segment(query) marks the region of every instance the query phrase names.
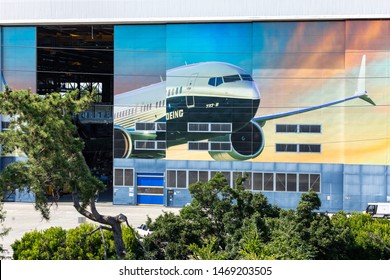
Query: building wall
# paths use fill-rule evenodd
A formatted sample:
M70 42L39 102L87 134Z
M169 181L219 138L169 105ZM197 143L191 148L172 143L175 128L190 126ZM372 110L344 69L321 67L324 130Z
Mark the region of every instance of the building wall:
M120 168L126 168L133 169L136 177L136 172L166 172L170 170L191 171L208 171L217 170L221 172L234 172L238 170L248 172L249 174L257 172L300 174L320 174L321 179L319 195L322 203L320 211L336 212L342 210L349 212L358 211L363 211L366 207L368 202L383 202L390 201L389 192L389 166L363 165L320 164L278 163L248 163L244 165L239 162L181 161L141 160L130 160L116 159L114 165ZM287 191L261 191L271 203L286 209L292 209L296 207L303 192L298 190L293 192ZM168 186L167 181L165 181L165 196L164 206L181 207L192 200L188 188L173 188ZM137 204L136 197L137 187L135 183L134 186L130 186L122 187L114 186L118 193L114 196L113 204L126 204L133 205ZM134 194L130 199L127 197L129 193L131 187ZM230 183L234 184L232 177ZM259 192L256 190L252 190L254 193Z
M270 173L276 181L277 174L312 175L320 175L319 195L322 201L322 211L362 211L370 201L390 201L389 156L389 79L390 23L386 20L376 20L360 21L342 20L338 21L249 22L229 23L116 25L114 29L115 48L114 53L115 94L119 95L125 92L141 93L141 102L150 85L168 82L167 72L171 69L183 65L208 61L220 61L234 64L248 71L259 86L262 98L260 108L264 114L273 114L292 108L303 108L352 95L357 83L362 55L367 55L366 79L367 90L377 106L368 106L361 100L355 100L349 105L338 106L284 119L268 121L263 128L266 141L265 149L257 156L245 161L212 160L208 152L189 152L186 145L171 146L162 154L146 153L140 156L114 160L114 169L132 169L132 185L113 185L113 204L137 204L138 187L136 177L138 173L165 174L165 184L163 188L163 205L181 207L190 201L191 197L186 187L173 187L168 184L167 173L171 171L181 171L188 175L190 171L209 171L233 172ZM36 30L34 26L20 27L1 27L2 75L7 84L15 88L36 88ZM270 202L285 208L295 208L302 193L297 186L295 191L277 191L275 182L273 191L263 190ZM275 147L277 143L308 144L322 144L320 152L302 154L277 152ZM288 125L321 125L321 133L313 135L287 134L275 132L277 124ZM2 167L18 158L18 156L2 157ZM18 194L16 199L32 201L28 195ZM136 99L130 99L129 103L137 106ZM162 86L164 97L167 88Z
M14 89L31 89L32 92L36 92L36 81L37 83L36 74L36 48L37 44L36 39L36 28L31 26L27 27L2 27L2 84L6 83L10 87Z
M369 201L389 201L386 170L389 163L389 124L388 104L389 64L388 60L390 27L388 20L374 20L358 21L348 20L343 21L317 21L218 23L139 25L127 25L115 26L115 74L114 123L117 129L127 131L131 144L123 159L116 159L113 166L127 166L136 172L165 172L165 205L182 206L191 199L188 189L177 181L173 188L169 175L172 171L180 180L188 182L189 171L211 171L227 172L232 177L235 172L266 172L274 176L273 191L263 189L270 202L285 208L295 208L302 193L297 186L294 191L279 191L280 185L277 181L286 173L293 177L292 185L300 177L320 175L320 186L318 190L322 203L322 211L361 211ZM180 129L169 125L176 117L186 123L185 115L192 112L184 107L183 115L173 116L158 111L154 103L158 96L166 96L167 113L176 104L170 101L173 96L190 95L189 91L172 86L180 76L179 71L196 63L202 64L209 61L220 61L237 65L251 74L261 93L261 103L255 116L272 115L278 116L262 124L265 144L264 149L250 158L228 161L223 157L213 157L209 151L191 151L187 142L213 139L214 135L202 136L189 133L186 126ZM377 106L357 100L295 116L279 118L281 112L313 106L353 95L358 90L362 69L364 73L365 88ZM164 133L186 139L176 146L176 138L166 139L167 149L158 151L152 150L136 150L136 140L165 139ZM166 132L158 132L153 129L137 131L135 123L142 122L167 122ZM302 153L298 150L278 150L278 146L284 143L295 146L319 144L320 149ZM214 69L216 74L197 74L202 78L218 77L218 68L212 64L205 64L211 73ZM279 126L294 126L296 131L279 131ZM300 130L314 125L318 131L314 133ZM214 122L210 108L204 121ZM191 73L186 73L183 87ZM200 120L203 112L197 111ZM250 147L254 142L248 141Z

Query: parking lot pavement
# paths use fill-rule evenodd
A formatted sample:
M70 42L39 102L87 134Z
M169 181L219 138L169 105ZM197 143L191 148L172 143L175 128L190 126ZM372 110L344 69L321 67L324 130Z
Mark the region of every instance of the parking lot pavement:
M28 232L36 229L41 230L57 226L66 229L77 227L84 219L74 208L72 203L59 203L51 207L51 215L49 221L43 220L39 211L36 211L33 203L5 202L3 208L6 212L6 218L3 224L4 227L11 228L11 230L8 235L3 238L0 242L8 252L7 256L11 256L12 254L11 244L16 240L21 238L25 232ZM105 203L97 203L97 208L101 215L116 215L121 213L127 216L129 222L134 228L146 222L147 216L154 219L164 212L162 211L168 212L179 213L180 208L172 208L161 206L140 206L118 205L113 205L109 202Z

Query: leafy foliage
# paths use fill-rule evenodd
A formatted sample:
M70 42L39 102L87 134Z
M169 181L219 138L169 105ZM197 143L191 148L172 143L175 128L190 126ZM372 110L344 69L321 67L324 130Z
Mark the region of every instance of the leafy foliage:
M41 231L35 230L31 232L25 233L23 237L12 244L13 256L14 260L89 260L116 259L116 255L112 232L108 231L99 232L98 228L95 224L85 223L73 229L67 230L60 227L54 227ZM138 259L143 258L143 252L132 229L124 226L123 235L127 251L126 259ZM103 239L101 234L105 234Z
M11 191L23 187L35 194L36 200L36 208L40 210L45 219L49 219L49 212L46 193L49 188L58 191L62 188L67 188L78 193L81 201L86 205L98 190L104 189L104 185L91 174L82 154L83 143L77 136L77 129L73 122L73 116L87 109L92 99L92 94L88 94L77 100L77 92L73 92L63 95L56 93L44 96L33 94L28 90L13 91L7 90L0 94L0 114L6 114L12 117L10 127L11 129L0 133L0 143L4 153L11 153L16 149L22 151L27 157L26 161L20 161L9 164L2 172L0 178L0 188L2 192Z
M338 240L341 245L340 251L344 251L344 258L349 259L390 259L390 221L382 219L373 219L369 214L354 213L348 217L343 211L332 216L332 223L338 234L337 235Z
M61 252L63 252L65 245L66 236L66 232L63 228L55 227L42 232L36 230L25 234L19 242L18 240L13 244L11 246L14 252L13 258L17 260L51 260L49 259L56 260L61 259Z
M0 230L0 239L1 239L7 235L9 233L10 229L3 226L3 223L5 219L5 214L6 214L3 210L3 205L4 204L0 203L0 223L2 228ZM2 244L0 244L0 259L3 259L7 257L5 256L6 250L4 249Z
M128 224L127 217L121 213L115 216L103 215L98 212L95 202L95 197L99 191L104 190L105 186L102 182L92 175L82 153L83 143L77 134L77 129L74 123L78 113L86 110L93 101L93 93L85 93L79 99L77 92L69 92L65 94L53 93L43 96L32 93L28 90L12 91L8 89L0 94L0 114L11 115L10 130L0 133L0 143L4 152L9 153L17 150L25 154L27 160L10 163L0 174L0 192L3 194L7 192L11 193L17 189L25 189L32 192L35 196L35 208L40 211L44 219L48 219L50 214L47 195L49 189L56 197L62 188L71 191L74 207L79 213L91 220L101 224L104 229L112 231L114 239L116 253L119 258L125 258L126 254L121 225L124 221Z

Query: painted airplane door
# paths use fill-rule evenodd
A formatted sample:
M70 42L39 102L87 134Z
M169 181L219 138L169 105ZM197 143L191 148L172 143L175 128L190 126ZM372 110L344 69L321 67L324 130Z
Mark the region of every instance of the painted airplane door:
M194 96L195 95L191 94L191 90L194 86L197 78L198 77L198 73L194 73L196 74L192 74L188 80L187 85L188 94L186 96L186 104L188 108L191 108L195 106L195 103Z

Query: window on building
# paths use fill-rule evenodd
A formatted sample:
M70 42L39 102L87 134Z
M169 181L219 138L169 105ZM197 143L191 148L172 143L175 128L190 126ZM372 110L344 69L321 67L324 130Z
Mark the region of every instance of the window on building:
M137 122L135 125L135 129L141 131L151 131L155 130L155 123L151 122Z
M277 124L276 127L276 132L279 133L297 133L298 131L298 127L297 125L283 124Z
M188 132L207 132L209 131L209 127L208 123L188 123Z
M210 172L206 171L199 171L198 174L198 181L203 182L208 182L209 180L209 175L208 173Z
M138 131L165 131L166 129L166 123L164 122L137 122L135 125L135 129Z
M189 171L188 172L188 185L195 184L193 183L200 182L208 182L209 178L208 175L208 171L197 171L191 170Z
M185 170L167 170L167 188L187 188L187 171Z
M274 189L274 174L272 173L264 173L264 191L273 191Z
M284 173L276 173L275 176L276 180L275 181L275 190L278 191L286 191L286 174Z
M229 142L209 142L209 151L231 151L231 143Z
M299 192L307 192L309 189L309 174L299 174Z
M124 177L125 181L125 185L128 186L133 186L134 184L134 170L132 169L124 169L125 175L124 173L125 179Z
M182 170L178 170L177 173L177 188L186 188L187 186L187 172Z
M133 169L121 168L116 168L114 171L114 185L117 186L133 186L134 184L134 171Z
M287 144L277 143L276 146L276 152L296 152L298 151L298 147L297 144Z
M188 150L203 151L231 151L231 143L229 142L195 142L192 141L188 142Z
M190 141L192 142L188 142L188 148L189 150L204 151L208 151L209 149L209 143L207 142L194 142Z
M275 148L276 152L285 152L290 153L288 152L297 153L321 153L321 145L319 144L293 144L281 143L277 143L276 145L275 143Z
M156 149L159 150L166 150L166 141L156 141L157 147Z
M321 125L299 125L299 133L321 133Z
M166 131L166 123L164 122L156 122L157 127L156 131L158 131L162 132Z
M302 153L321 153L321 145L319 144L299 144L299 152Z
M308 192L310 188L317 192L320 192L320 174L307 174L287 173L275 172L277 173L267 172L258 172L236 171L232 172L226 171L221 171L222 175L226 178L227 184L231 186L236 183L236 179L240 176L243 177L247 175L247 179L243 183L243 187L247 190L273 192L275 191L280 192ZM209 173L208 171L186 170L167 170L167 188L187 188L187 186L198 182L208 182L211 178L215 176L218 171L212 171Z
M114 185L120 186L124 185L123 176L124 176L123 171L123 169L115 169L114 176Z
M311 189L316 192L320 192L320 175L318 174L310 174L310 189Z
M263 173L255 172L253 172L253 190L260 191L264 190L263 189Z
M191 169L188 173L188 181L189 185L191 185L197 182L198 182L198 171L191 171Z
M9 130L10 124L11 123L7 121L3 121L1 124L1 127L3 131L8 130Z
M135 141L135 150L154 150L155 148L155 142L153 141L142 141L139 140Z
M165 141L143 140L136 140L135 143L135 150L165 150L166 148L166 143Z
M232 124L230 123L210 123L210 132L232 132Z
M232 132L232 124L230 123L195 123L189 122L187 128L188 132L218 132L228 133Z
M299 124L276 124L276 132L279 133L321 133L321 125L317 125Z
M292 192L296 192L297 190L297 174L287 174L287 179L286 183L287 187L287 191Z
M172 188L176 188L177 184L176 183L176 170L167 170L167 186L165 187Z

